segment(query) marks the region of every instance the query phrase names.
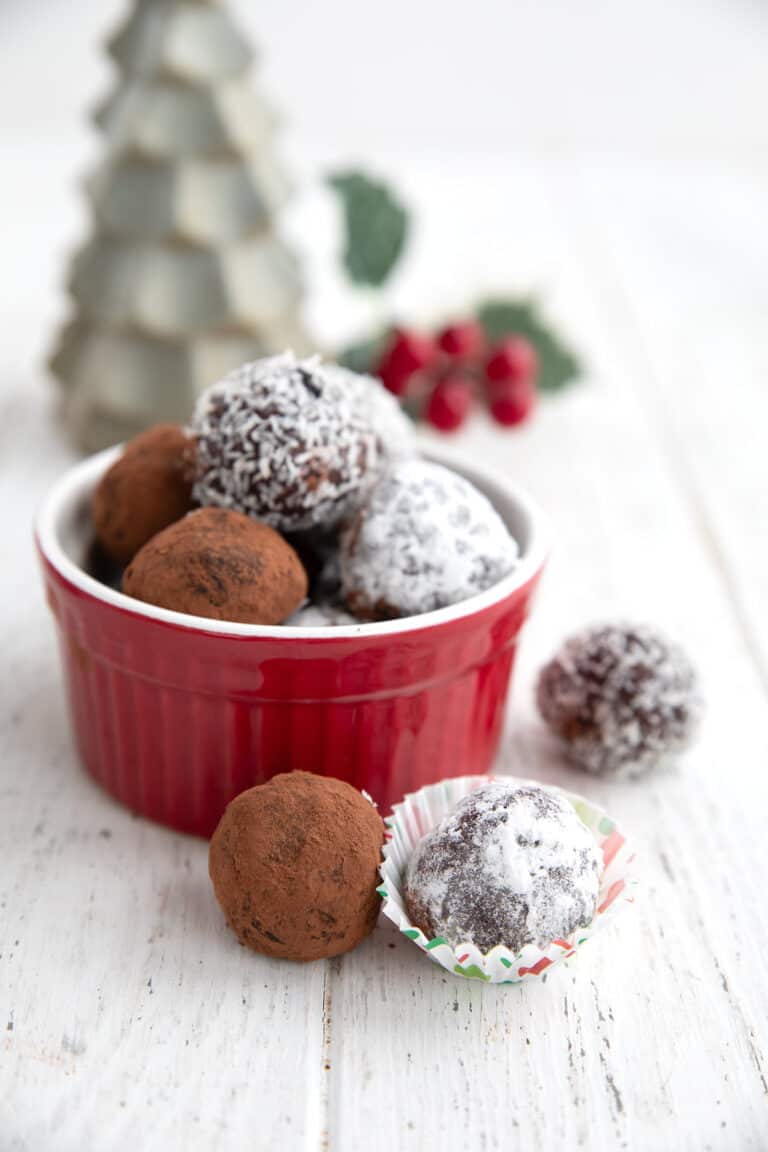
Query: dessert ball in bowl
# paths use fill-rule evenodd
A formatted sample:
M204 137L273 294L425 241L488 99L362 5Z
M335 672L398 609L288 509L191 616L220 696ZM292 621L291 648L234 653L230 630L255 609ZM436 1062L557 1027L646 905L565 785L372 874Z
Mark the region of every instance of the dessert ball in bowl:
M53 488L38 517L37 540L49 601L56 623L72 725L85 768L119 801L146 817L188 832L210 836L229 801L244 790L294 768L340 778L369 793L384 814L407 793L445 777L488 772L499 741L517 642L546 558L545 528L535 503L504 478L431 446L424 463L433 491L424 508L454 484L444 470L472 486L490 502L516 544L511 571L478 584L459 537L463 558L453 573L471 572L466 599L433 609L430 596L411 603L407 577L412 551L395 547L386 532L380 538L384 561L405 557L404 581L362 584L359 578L362 545L375 551L381 502L370 491L339 534L355 558L348 579L364 605L366 620L358 619L353 595L346 610L294 611L306 585L297 552L271 529L248 534L241 509L195 511L154 537L131 562L133 577L122 584L95 577L93 565L93 496L102 478L121 455L116 447L74 466ZM191 615L189 606L205 602L204 580L180 612L170 600L136 599L136 568L170 587L165 557L179 575L198 571L194 554L181 564L178 540L188 548L202 524L211 540L226 539L234 549L250 547L250 537L267 538L279 585L268 602L279 602L283 623L232 622L219 598L211 614ZM242 582L249 565L238 550L239 602L258 614L270 589L263 570L253 569L266 586L264 596ZM420 510L412 490L407 525ZM203 565L219 595L220 574ZM473 504L466 529L474 533L476 512ZM369 503L377 517L362 527ZM440 533L449 531L443 508Z

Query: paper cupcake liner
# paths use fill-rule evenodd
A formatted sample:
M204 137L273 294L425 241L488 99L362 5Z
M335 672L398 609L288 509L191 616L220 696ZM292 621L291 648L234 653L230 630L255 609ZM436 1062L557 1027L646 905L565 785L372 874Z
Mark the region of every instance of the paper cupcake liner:
M516 954L501 944L486 954L470 943L453 948L441 937L430 939L410 920L403 895L405 869L409 858L420 839L441 821L460 799L491 780L491 776L475 775L447 779L406 796L385 820L387 834L381 869L382 884L377 889L383 900L383 913L433 961L454 974L491 983L515 983L537 977L559 961L573 955L579 947L614 919L623 906L634 899L633 893L637 882L633 872L634 852L615 822L601 808L579 795L534 781L508 778L518 784L532 784L560 794L570 802L581 819L594 836L603 854L603 869L596 913L590 924L544 946L529 944Z

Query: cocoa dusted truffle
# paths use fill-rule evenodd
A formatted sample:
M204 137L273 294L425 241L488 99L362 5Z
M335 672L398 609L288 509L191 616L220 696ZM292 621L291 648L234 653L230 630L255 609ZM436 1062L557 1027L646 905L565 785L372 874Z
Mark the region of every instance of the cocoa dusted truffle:
M298 556L286 541L270 527L237 512L221 509L199 509L157 534L142 548L124 574L122 588L127 595L171 610L224 621L267 625L280 623L299 607L307 594L307 578Z
M490 588L514 568L518 555L518 546L489 500L464 478L442 466L416 458L396 461L372 490L362 509L341 536L341 571L343 595L351 612L362 619L377 620L420 614L451 605Z
M697 726L702 707L694 669L683 652L659 634L644 626L611 624L594 627L570 638L540 673L536 697L542 717L565 744L573 761L585 770L599 775L636 776L648 771L669 756L686 748Z
M243 365L202 394L191 422L196 444L196 479L193 491L198 503L237 509L288 533L320 526L330 527L354 512L377 473L380 461L375 433L351 397L316 358L299 362L289 353Z
M305 961L334 956L352 949L373 930L378 916L379 898L376 891L384 831L383 822L371 803L352 786L336 779L292 771L246 791L229 804L210 842L209 870L215 893L232 929L244 945L269 956Z
M181 427L171 424L163 424L151 428L129 442L121 455L102 477L94 493L92 504L93 518L97 539L108 556L120 563L128 563L143 545L155 534L185 515L192 508L191 444Z
M602 867L597 842L565 797L535 785L498 778L463 798L441 823L420 841L408 862L404 894L411 919L430 939L440 935L452 948L469 942L485 953L500 944L517 953L527 944L546 945L589 923L595 914Z

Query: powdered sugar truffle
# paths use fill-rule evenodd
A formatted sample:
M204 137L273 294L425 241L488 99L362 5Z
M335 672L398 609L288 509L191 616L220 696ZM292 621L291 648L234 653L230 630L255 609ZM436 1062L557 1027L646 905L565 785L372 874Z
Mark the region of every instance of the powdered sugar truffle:
M396 398L376 378L366 374L357 373L338 365L328 363L325 370L339 383L351 400L356 411L374 430L383 459L391 460L416 455L415 431L413 423L405 413Z
M594 838L565 797L537 786L498 778L463 798L435 829L421 839L407 865L404 896L411 919L429 938L442 937L454 948L469 942L485 953L500 944L517 953L526 944L546 945L590 923L595 913L602 869L601 856Z
M454 604L491 587L512 570L518 557L518 546L488 499L464 478L441 466L417 458L395 462L373 488L358 515L341 536L342 592L351 611L362 619L384 619L415 615Z
M644 626L611 624L593 627L568 639L552 660L541 670L537 691L538 706L543 718L565 743L574 762L593 774L635 777L651 769L666 758L683 750L695 732L702 709L695 672L684 652L657 633Z
M197 403L191 429L196 442L196 479L193 491L197 503L238 509L282 531L297 531L319 525L330 526L355 512L379 469L380 460L375 433L340 384L315 358L298 362L290 353L245 364L208 389Z
M332 603L309 603L298 610L283 623L287 626L308 628L349 626L359 624L359 622L342 608Z

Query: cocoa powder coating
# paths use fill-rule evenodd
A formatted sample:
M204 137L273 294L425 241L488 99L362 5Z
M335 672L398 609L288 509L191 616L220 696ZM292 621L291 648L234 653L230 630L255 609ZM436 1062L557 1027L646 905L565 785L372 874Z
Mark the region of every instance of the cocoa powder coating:
M210 842L209 872L217 898L233 931L244 945L269 956L307 961L338 955L357 946L375 927L380 902L376 891L384 832L383 821L370 802L348 783L304 772L282 774L239 795L227 808Z
M194 448L181 427L171 424L162 424L149 429L129 442L121 456L102 477L94 493L92 504L93 519L98 540L107 554L118 563L128 563L143 545L157 533L185 515L192 506L191 454Z
M292 614L306 598L307 576L296 552L275 530L238 512L222 509L208 508L194 511L153 537L138 553L123 575L122 589L126 594L140 600L176 611L235 623L278 624Z

